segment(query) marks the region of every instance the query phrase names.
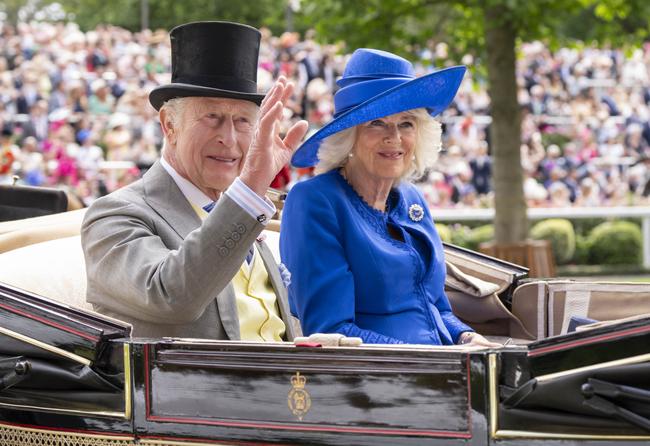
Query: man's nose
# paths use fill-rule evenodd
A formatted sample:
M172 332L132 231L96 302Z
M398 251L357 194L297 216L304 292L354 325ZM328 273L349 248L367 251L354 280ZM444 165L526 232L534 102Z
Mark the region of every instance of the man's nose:
M233 122L231 118L225 118L217 130L216 138L219 143L227 147L232 147L235 143L236 138L235 131L235 127Z

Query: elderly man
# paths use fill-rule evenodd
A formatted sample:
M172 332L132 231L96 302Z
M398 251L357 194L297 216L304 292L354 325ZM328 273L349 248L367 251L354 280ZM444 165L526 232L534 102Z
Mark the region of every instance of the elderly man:
M165 141L161 159L138 181L95 202L87 212L82 228L82 239L88 278L87 299L97 311L130 322L136 336L168 336L269 341L292 340L294 336L284 289L277 266L269 250L258 238L266 223L275 212L274 205L263 196L276 174L288 161L307 129L306 121L297 122L282 139L277 132L285 103L294 87L281 77L265 97L256 93L256 75L260 33L250 26L223 22L199 22L179 26L171 31L172 53L172 83L153 89L149 101L158 110Z

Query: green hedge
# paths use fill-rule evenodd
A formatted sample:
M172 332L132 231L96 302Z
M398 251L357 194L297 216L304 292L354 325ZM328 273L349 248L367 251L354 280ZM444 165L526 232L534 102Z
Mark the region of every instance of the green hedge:
M451 229L447 226L443 224L435 223L435 227L439 235L441 240L444 242L451 243L452 241L452 233Z
M451 243L459 246L478 251L479 246L481 243L493 240L494 236L494 226L490 224L472 228L464 225L456 224L451 227Z
M549 240L551 244L556 264L560 265L568 263L573 259L576 248L576 235L572 224L569 220L563 219L547 219L536 224L531 228L530 233L531 238L538 240Z
M563 219L551 219L541 221L534 225L530 232L531 238L550 240L557 265L564 265L569 263L579 265L642 265L642 237L639 224L625 220L618 220L596 224L597 219L579 220L571 221ZM480 244L494 239L494 226L490 224L471 228L464 224L445 225L437 224L438 231L443 241L449 241L453 244L477 251ZM577 229L588 230L587 234Z
M463 247L467 247L468 243L468 239L472 236L471 235L472 230L466 225L454 224L451 231L451 243Z
M638 225L627 221L614 221L603 223L595 227L588 236L589 254L589 264L612 265L639 265L642 261L642 234Z
M572 261L572 263L580 265L589 265L590 245L588 236L584 236L580 234L576 234L576 249Z
M473 250L478 251L481 243L490 241L494 239L494 226L490 224L486 225L480 226L471 230L467 239L467 243L466 248Z

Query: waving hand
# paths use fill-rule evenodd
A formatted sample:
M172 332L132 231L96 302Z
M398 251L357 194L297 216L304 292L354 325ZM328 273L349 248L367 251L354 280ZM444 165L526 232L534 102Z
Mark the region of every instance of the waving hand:
M268 186L283 166L287 164L307 131L308 125L306 121L302 120L296 123L289 129L283 139L280 135L280 123L283 115L284 105L293 92L294 86L292 82L288 82L286 78L281 76L261 103L259 116L255 132L240 179L259 195L264 195Z

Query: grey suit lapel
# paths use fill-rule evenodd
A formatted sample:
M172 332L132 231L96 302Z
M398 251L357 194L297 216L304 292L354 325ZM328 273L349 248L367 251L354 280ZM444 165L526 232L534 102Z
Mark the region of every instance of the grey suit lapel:
M279 311L281 317L285 323L286 335L287 341L293 341L296 336L288 303L288 297L287 292L279 272L278 266L273 255L267 245L262 241L257 241L256 244L269 276L272 285L276 294Z
M154 211L160 215L179 235L183 240L192 231L201 225L201 220L169 174L165 170L159 162L156 162L143 177L145 195L144 199Z
M160 162L156 162L143 177L145 194L144 199L155 212L173 228L180 238L184 240L190 232L201 226L201 220L194 210L173 179L162 166ZM215 299L219 315L223 328L230 340L240 340L239 322L234 287L230 283Z

